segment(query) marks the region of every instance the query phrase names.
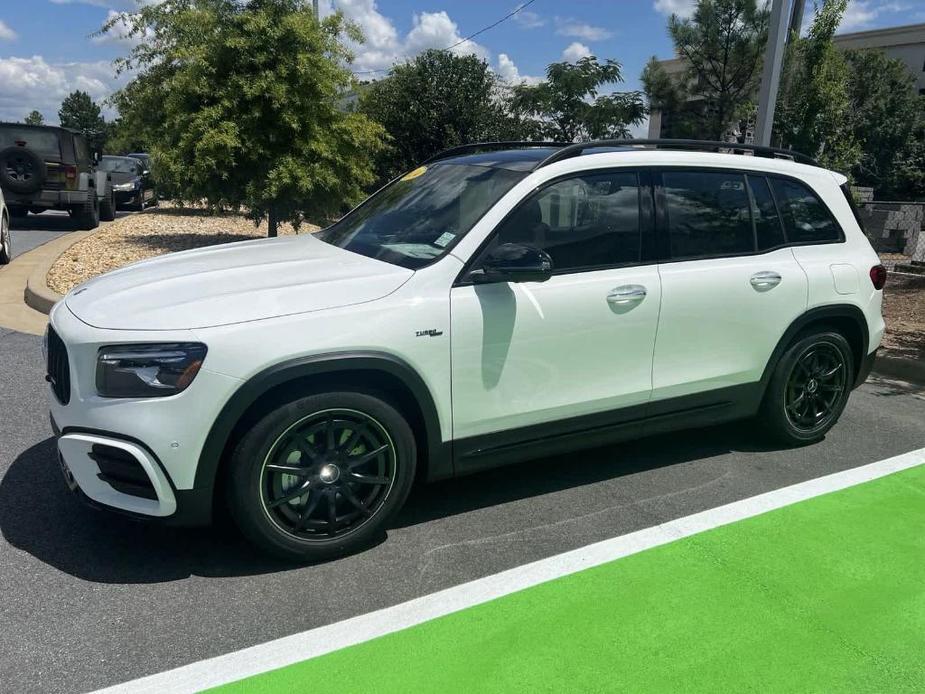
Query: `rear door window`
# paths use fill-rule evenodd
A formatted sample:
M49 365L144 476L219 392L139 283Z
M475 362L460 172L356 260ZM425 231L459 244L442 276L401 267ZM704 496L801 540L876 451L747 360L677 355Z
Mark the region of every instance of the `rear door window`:
M770 178L771 184L788 240L792 244L809 244L839 241L843 238L840 228L824 204L805 184L789 179Z
M58 135L57 131L37 128L4 125L0 127L0 149L12 146L22 146L34 151L40 155L52 158L59 159L61 155Z
M749 197L744 174L734 172L698 171L662 171L662 185L671 259L679 259L712 257L755 253L755 244Z

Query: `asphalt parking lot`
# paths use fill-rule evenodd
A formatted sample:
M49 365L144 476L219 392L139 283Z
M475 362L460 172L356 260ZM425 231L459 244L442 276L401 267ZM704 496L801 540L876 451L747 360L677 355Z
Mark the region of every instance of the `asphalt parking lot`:
M54 211L47 211L38 215L30 214L24 219L14 220L11 226L11 233L14 257L21 255L45 243L75 231L74 222L66 212ZM115 214L117 219L131 213L120 211Z
M86 508L68 493L57 468L46 413L39 338L0 329L0 681L5 692L86 691L117 683L350 617L577 547L818 476L876 461L925 446L925 397L909 385L873 379L854 393L840 423L822 443L803 449L777 450L762 446L742 424L689 432L504 469L417 490L385 541L363 553L321 565L298 567L264 559L228 528L183 531L139 524Z

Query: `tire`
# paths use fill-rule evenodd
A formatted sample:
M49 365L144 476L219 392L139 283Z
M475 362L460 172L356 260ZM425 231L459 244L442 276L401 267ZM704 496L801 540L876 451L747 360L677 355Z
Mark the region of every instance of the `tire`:
M415 474L416 457L415 440L409 424L390 403L370 393L343 391L312 394L276 408L246 432L232 454L226 490L229 511L244 535L261 549L282 559L315 562L341 556L363 547L384 534L385 528L407 499Z
M758 415L758 425L768 437L776 442L794 446L810 444L821 440L838 420L845 407L854 379L853 353L845 337L839 333L827 329L799 335L783 354L774 369Z
M115 217L116 208L114 196L114 192L110 191L109 196L104 199L100 205L99 212L100 220L105 221L113 221Z
M91 230L99 227L100 215L100 210L99 201L96 195L95 189L90 189L87 193L87 197L84 204L76 210L74 217L76 221L77 228L83 230Z
M12 259L12 243L9 223L9 219L5 216L0 216L0 265L7 265Z
M47 177L47 169L44 159L33 151L24 147L12 146L0 151L0 186L15 193L24 195L34 193L40 190Z

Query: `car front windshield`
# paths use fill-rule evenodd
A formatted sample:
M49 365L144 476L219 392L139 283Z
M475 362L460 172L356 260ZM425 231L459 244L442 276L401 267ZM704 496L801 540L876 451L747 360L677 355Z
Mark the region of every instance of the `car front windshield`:
M130 173L135 174L139 173L140 166L138 161L130 158L118 157L103 157L100 161L99 168L105 171L116 173Z
M439 163L429 166L422 166L390 184L336 223L318 234L319 238L333 245L370 257L411 269L423 267L442 255L471 229L480 218L527 173L500 168L452 163Z

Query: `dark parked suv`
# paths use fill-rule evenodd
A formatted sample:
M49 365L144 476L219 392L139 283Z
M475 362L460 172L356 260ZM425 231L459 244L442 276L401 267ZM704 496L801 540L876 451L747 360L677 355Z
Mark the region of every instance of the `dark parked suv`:
M92 229L98 227L100 219L108 221L114 219L115 203L109 174L95 167L86 139L82 134L60 127L0 123L0 185L12 218L23 217L30 211L37 213L51 209L68 211L81 229Z

